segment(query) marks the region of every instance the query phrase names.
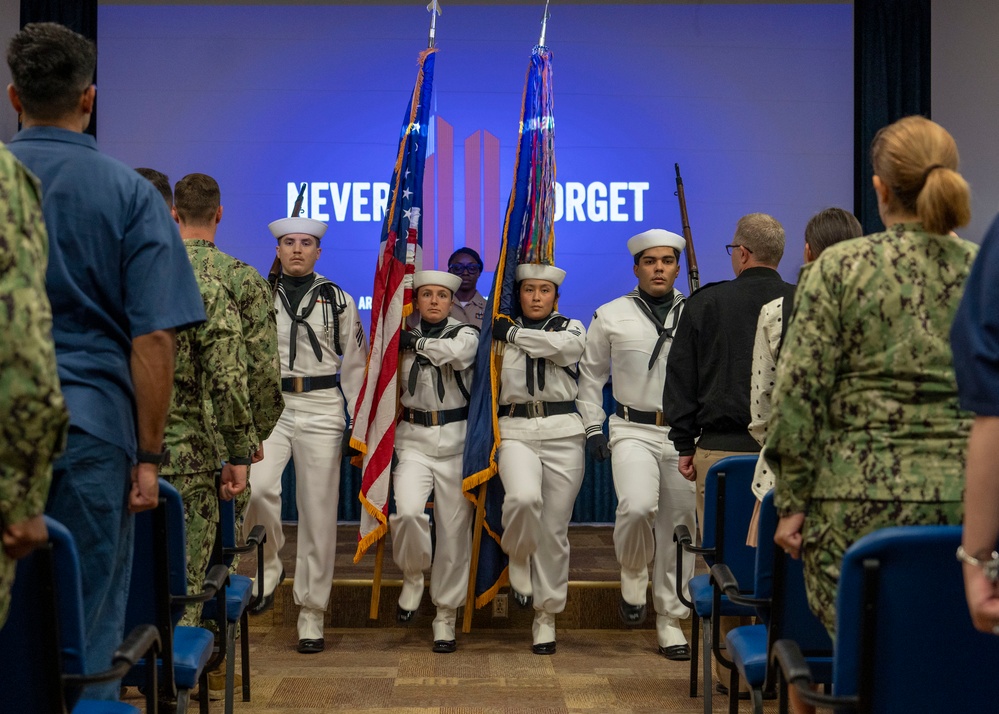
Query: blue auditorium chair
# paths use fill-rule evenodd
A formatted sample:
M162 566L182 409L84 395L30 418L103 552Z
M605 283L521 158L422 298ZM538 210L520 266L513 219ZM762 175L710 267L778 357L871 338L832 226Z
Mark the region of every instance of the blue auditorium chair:
M752 583L755 567L755 548L745 545L756 498L752 491L752 481L757 460L756 454L722 458L709 469L705 483L705 510L701 546L696 546L686 526L676 526L673 539L677 546L677 585L681 584L684 553L702 556L709 566L726 562L739 582ZM729 670L734 665L720 652L718 616L754 616L755 608L733 603L712 585L709 574L693 576L689 582L690 601L685 600L681 587L678 594L682 602L692 609L690 696L697 697L698 626L703 640L704 712L710 712L712 705L711 653Z
M216 551L217 555L213 557L213 563L220 562L230 570L235 556L256 550L257 574L257 593L253 594L254 579L230 572L226 593L226 635L225 639L226 671L225 714L232 714L234 705L235 660L235 644L237 627L241 641L242 702L250 702L250 685L248 617L249 607L263 597L263 547L266 537L264 526L258 525L251 530L242 546L238 545L235 524L235 501L219 500L220 516ZM203 617L208 620L218 619L216 603L213 599L204 604Z
M161 478L159 484L160 499L157 509L135 514L135 543L131 582L126 614L126 626L150 623L157 627L162 643L159 659L160 699L164 702L176 702L176 714L185 714L189 705L191 690L199 683L199 706L201 714L208 714L209 707L207 674L215 645L213 632L200 627L177 626L187 605L215 599L223 612L229 571L222 565L215 565L206 576L202 592L188 595L186 564L187 554L184 509L181 497L174 487ZM134 669L122 683L142 687L143 682ZM224 621L218 624L220 633L225 629Z
M69 531L57 521L45 517L50 541L18 562L7 622L0 633L0 711L39 714L138 714L138 708L119 702L79 700L81 690L88 685L120 679L148 652L159 652L160 640L156 628L150 625L135 627L113 656L110 669L99 673L84 672L84 641L82 593L79 561L75 544ZM155 667L147 666L144 673L147 690L147 714L157 712Z
M730 675L729 691L737 691L740 677L751 687L753 712L763 714L763 691L772 691L776 681L774 667L768 666L770 650L775 641L786 638L794 639L798 643L812 669L814 680L827 685L832 681L832 643L823 624L811 611L807 602L801 561L793 559L776 547L773 540L778 521L771 490L762 501L758 525L758 541L753 592L747 596L726 564L717 564L711 568L711 577L715 583L732 602L753 607L764 624L739 627L729 632L726 639L727 651L735 666ZM787 712L786 687L781 679L781 712ZM730 697L729 714L737 714L738 700Z
M813 678L798 646L791 640L776 641L773 651L785 679L798 690L801 699L820 707L861 713L896 714L918 712L989 712L997 710L994 684L999 661L999 637L974 630L967 608L961 565L954 556L961 539L961 526L899 526L876 531L858 540L846 553L842 565L836 604L836 640L834 649L832 695L811 691Z

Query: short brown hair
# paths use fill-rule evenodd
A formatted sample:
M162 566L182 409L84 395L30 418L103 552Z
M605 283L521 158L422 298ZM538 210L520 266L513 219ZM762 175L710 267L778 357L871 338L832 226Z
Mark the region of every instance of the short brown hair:
M806 226L804 233L805 241L811 250L813 257L817 258L825 249L836 243L863 235L863 230L859 221L852 213L840 208L832 207L824 210L812 217Z
M959 155L954 139L943 127L922 116L909 116L879 130L871 145L871 157L874 173L889 189L889 206L918 216L927 232L944 235L969 222L971 218L969 185L958 172Z
M180 220L187 225L196 226L203 226L213 224L220 204L220 187L213 177L200 173L191 173L179 180L174 189L174 205Z
M135 169L136 172L148 180L160 193L169 208L173 206L173 193L167 176L161 172L150 168L140 167Z

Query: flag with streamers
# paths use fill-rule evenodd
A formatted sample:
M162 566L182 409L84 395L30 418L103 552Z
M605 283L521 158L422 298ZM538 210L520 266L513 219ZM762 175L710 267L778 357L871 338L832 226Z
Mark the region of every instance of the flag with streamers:
M519 301L514 293L516 266L521 263L553 263L554 245L555 181L554 134L551 52L542 44L533 50L524 90L518 149L515 162L514 181L505 217L500 254L487 304L475 366L463 466L465 494L477 505L477 524L481 523L478 561L472 565L475 572L475 607L482 608L508 581L505 556L500 547L503 487L496 475L496 450L500 441L497 415L503 343L491 341L491 325L500 315L515 318L520 315ZM470 621L470 609L466 603L466 626Z
M361 453L362 483L359 497L363 506L358 545L354 560L358 562L369 547L387 532L388 499L398 401L399 336L405 320L412 312L413 273L422 262L422 239L419 221L422 207L424 173L431 108L432 84L436 49L429 49L420 54L416 84L405 114L391 184L391 190L384 220L373 292L370 332L371 347L364 380L355 408L351 446Z

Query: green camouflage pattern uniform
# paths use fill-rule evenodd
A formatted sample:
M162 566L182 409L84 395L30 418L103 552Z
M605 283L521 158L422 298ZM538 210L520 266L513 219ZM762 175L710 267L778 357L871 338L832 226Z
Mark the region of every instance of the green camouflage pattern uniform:
M45 288L45 276L48 258L48 240L41 207L40 187L34 177L0 143L0 210L3 216L0 226L0 334L5 335L0 341L0 529L42 514L52 478L52 463L65 444L68 415L60 389L51 329L52 314ZM16 564L0 548L0 627L6 621Z
M160 473L177 488L184 500L187 529L189 592L200 592L215 541L219 518L218 499L215 478L222 462L234 458L247 459L253 451L254 438L247 381L247 359L240 319L234 296L226 285L227 261L211 241L187 240L185 244L204 302L207 320L201 325L178 333L173 394L165 432L169 462L160 467ZM188 607L181 624L196 625L200 622L201 604ZM221 444L217 440L204 404L210 400Z
M795 307L778 362L766 448L776 472L775 504L780 514L806 513L802 534L806 587L812 608L834 634L836 592L843 552L867 532L891 525L961 523L966 444L972 416L960 410L948 336L978 246L958 238L929 234L917 223L893 225L885 232L841 243L826 249L817 261L803 269L795 296Z
M233 295L240 318L247 358L248 382L251 415L253 424L253 442L255 449L270 435L285 406L281 390L281 375L274 300L270 286L255 268L219 250L218 260L226 262L227 286ZM246 488L235 500L236 534L240 533L250 495L250 478ZM230 570L235 573L239 559L238 554L233 560ZM215 429L214 412L210 417L214 433ZM219 436L220 453L224 449ZM209 400L206 407L211 411L211 404Z

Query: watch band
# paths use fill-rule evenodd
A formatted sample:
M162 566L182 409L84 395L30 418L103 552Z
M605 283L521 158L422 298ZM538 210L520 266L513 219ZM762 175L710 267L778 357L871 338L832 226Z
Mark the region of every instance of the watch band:
M165 452L153 452L136 449L136 459L138 463L145 463L149 464L160 465L163 463L165 456Z

